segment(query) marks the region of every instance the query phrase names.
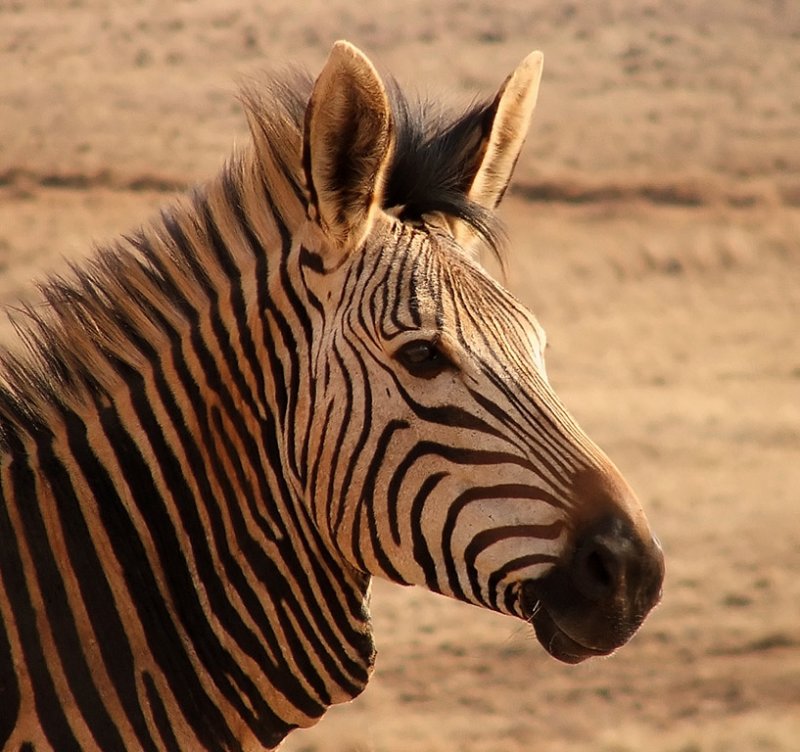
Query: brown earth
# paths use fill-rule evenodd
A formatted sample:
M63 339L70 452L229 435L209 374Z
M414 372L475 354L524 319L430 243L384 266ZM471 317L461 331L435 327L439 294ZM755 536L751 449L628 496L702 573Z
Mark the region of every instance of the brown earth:
M547 65L533 132L504 211L510 230L508 285L535 310L550 333L550 378L568 405L638 489L669 558L664 602L630 644L613 657L568 668L548 658L522 624L416 590L376 582L373 606L379 653L377 672L361 699L331 711L316 729L294 734L283 748L292 752L500 750L706 752L800 749L800 84L800 3L601 0L592 3L470 0L340 1L133 2L5 0L0 6L0 303L30 296L31 281L147 217L176 188L211 175L246 128L233 94L237 76L295 60L316 71L336 37L350 38L411 87L457 99L491 91L531 48L544 49Z

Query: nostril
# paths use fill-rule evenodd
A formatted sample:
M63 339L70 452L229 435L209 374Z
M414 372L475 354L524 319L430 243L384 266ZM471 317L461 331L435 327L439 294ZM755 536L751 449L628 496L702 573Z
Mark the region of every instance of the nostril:
M576 585L583 594L593 600L599 600L605 598L614 593L617 588L619 576L619 562L610 550L597 541L592 541L579 548L575 561L574 576Z
M589 553L585 560L585 565L588 577L604 588L608 588L612 586L613 582L613 577L605 557L596 550Z

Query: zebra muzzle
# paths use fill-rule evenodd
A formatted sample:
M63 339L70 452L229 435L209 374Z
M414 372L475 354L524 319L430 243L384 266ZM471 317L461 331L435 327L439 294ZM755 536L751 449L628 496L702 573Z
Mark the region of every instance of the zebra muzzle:
M655 539L643 540L630 523L620 517L608 516L588 526L576 536L570 555L541 578L523 583L520 596L523 614L533 625L537 638L550 655L565 663L577 663L594 656L608 655L626 643L637 630L647 615L660 600L664 575L664 560L660 545Z

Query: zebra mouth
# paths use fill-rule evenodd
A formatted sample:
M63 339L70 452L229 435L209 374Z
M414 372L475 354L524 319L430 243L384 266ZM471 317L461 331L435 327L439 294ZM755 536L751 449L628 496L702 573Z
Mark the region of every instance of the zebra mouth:
M571 637L559 627L545 608L541 607L531 616L530 620L534 628L535 633L540 643L550 655L558 660L568 664L576 664L592 657L609 655L614 649L602 649L590 647L582 644Z
M532 583L525 583L522 589L522 597L521 604L525 617L532 625L538 641L551 656L564 663L571 664L577 664L589 658L608 655L614 652L615 647L607 648L591 647L580 642L563 630L548 611L545 604L535 595Z

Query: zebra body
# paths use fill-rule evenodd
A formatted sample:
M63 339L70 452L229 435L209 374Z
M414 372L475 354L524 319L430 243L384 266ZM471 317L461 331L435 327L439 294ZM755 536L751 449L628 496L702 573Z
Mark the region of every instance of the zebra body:
M0 477L0 744L4 750L274 749L291 729L314 724L329 706L356 697L368 681L375 655L367 607L371 575L418 585L531 621L544 647L568 663L615 650L629 638L659 597L664 565L638 503L619 473L567 414L547 383L543 362L544 334L533 316L486 273L464 248L495 238L492 214L510 179L536 99L542 56L529 56L492 101L452 120L421 118L397 91L386 89L369 61L348 43L337 43L318 80L274 81L244 94L254 145L234 157L219 177L99 255L69 280L54 279L43 289L52 310L20 328L32 351L27 358L5 356L0 405L3 452Z

